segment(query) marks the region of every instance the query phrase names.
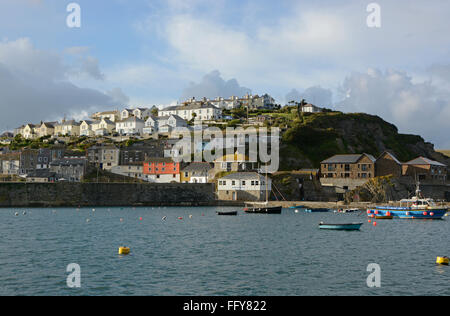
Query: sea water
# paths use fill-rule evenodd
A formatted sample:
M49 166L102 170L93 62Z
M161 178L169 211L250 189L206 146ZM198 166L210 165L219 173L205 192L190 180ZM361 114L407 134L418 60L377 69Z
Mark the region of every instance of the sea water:
M141 207L85 208L28 208L0 210L0 295L221 295L244 296L343 295L450 295L450 267L435 265L436 256L450 255L450 222L446 220L377 220L377 227L369 223L365 214L308 213L285 209L281 215L246 214L238 208L206 207ZM318 228L318 222L340 223L365 222L360 231L325 231ZM73 262L80 267L80 287L70 288L67 281L70 275L66 268ZM374 263L380 266L380 287L369 287L367 280L370 276L367 266ZM218 216L215 211L229 211L239 209L239 216ZM131 247L130 255L118 255L118 248L122 246Z

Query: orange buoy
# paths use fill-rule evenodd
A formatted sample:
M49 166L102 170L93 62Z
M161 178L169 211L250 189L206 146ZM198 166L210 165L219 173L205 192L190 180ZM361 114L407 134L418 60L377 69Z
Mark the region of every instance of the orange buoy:
M184 218L182 217L178 217L179 220L182 220Z
M423 212L423 215L426 216L429 214L427 212Z
M144 218L140 217L139 220L142 221L143 219Z
M377 226L377 222L373 222L373 226Z

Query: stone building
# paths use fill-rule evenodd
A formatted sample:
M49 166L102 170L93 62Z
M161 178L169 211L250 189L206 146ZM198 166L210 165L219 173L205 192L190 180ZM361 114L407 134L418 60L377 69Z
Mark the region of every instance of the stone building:
M396 157L392 152L386 151L380 155L377 159L375 165L375 173L377 177L384 176L392 175L394 177L401 177L402 175L402 164Z
M369 154L364 153L362 154L354 154L336 155L321 162L321 174L322 178L335 178L358 179L367 179L375 177L375 164L376 160L373 156Z
M39 169L28 173L26 176L26 182L44 183L55 182L57 178L56 174L48 169Z
M57 181L80 182L84 176L86 172L87 162L87 158L64 158L55 160L50 163L50 172L55 173Z
M88 163L95 165L95 166L105 170L109 170L115 166L119 165L119 161L120 149L114 145L110 144L111 145L97 145L92 147L87 150Z
M17 175L19 174L20 166L20 153L6 153L8 154L4 154L0 155L0 174L7 175Z
M129 177L141 180L146 180L146 177L143 172L143 162L129 162L129 163L121 165L116 166L111 169L110 172L127 177Z
M19 174L26 174L33 171L43 169L49 169L49 165L52 160L52 153L50 149L44 148L39 149L24 149L20 154L20 167Z
M135 143L130 146L121 148L120 151L119 161L119 165L126 165L131 164L137 162L143 163L147 159L151 157L161 158L164 157L164 149L165 147L163 142L157 140L153 141L146 141L146 143Z
M433 180L446 181L447 177L447 166L439 162L423 157L419 157L403 164L402 167L402 174L405 176L410 176L420 181L423 180Z

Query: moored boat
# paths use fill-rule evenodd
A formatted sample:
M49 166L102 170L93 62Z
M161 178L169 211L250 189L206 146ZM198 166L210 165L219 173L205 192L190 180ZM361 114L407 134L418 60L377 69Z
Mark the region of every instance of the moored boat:
M395 217L391 216L376 216L373 218L378 219L392 219Z
M290 209L302 209L306 208L306 206L300 205L295 205L297 206L292 206L288 208Z
M305 209L305 212L310 213L323 212L327 212L330 210L326 208L312 208L310 209Z
M363 223L337 223L339 224L325 223L321 222L319 225L320 230L321 229L338 230L359 230Z
M259 206L256 204L254 204L254 206L244 208L244 212L248 213L261 214L281 214L282 210L282 207L280 206L271 207L263 205Z
M218 210L217 215L226 216L236 216L238 212L236 211L219 211Z
M246 203L246 205L244 209L244 212L248 213L259 214L281 214L282 210L282 206L269 206L269 197L268 182L267 169L267 165L266 168L266 179L265 183L266 189L266 201L264 202L250 202Z
M448 207L444 206L439 206L432 198L424 198L422 195L418 184L417 183L416 195L410 199L404 199L400 201L400 207L386 206L378 206L367 210L368 216L375 218L378 216L392 216L393 218L414 219L442 219L448 210Z

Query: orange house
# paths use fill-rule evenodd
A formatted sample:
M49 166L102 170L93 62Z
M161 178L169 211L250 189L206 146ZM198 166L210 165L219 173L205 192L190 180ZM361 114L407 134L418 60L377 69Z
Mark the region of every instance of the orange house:
M175 162L170 158L148 158L143 164L143 171L145 179L150 182L163 183L180 182L180 162Z

